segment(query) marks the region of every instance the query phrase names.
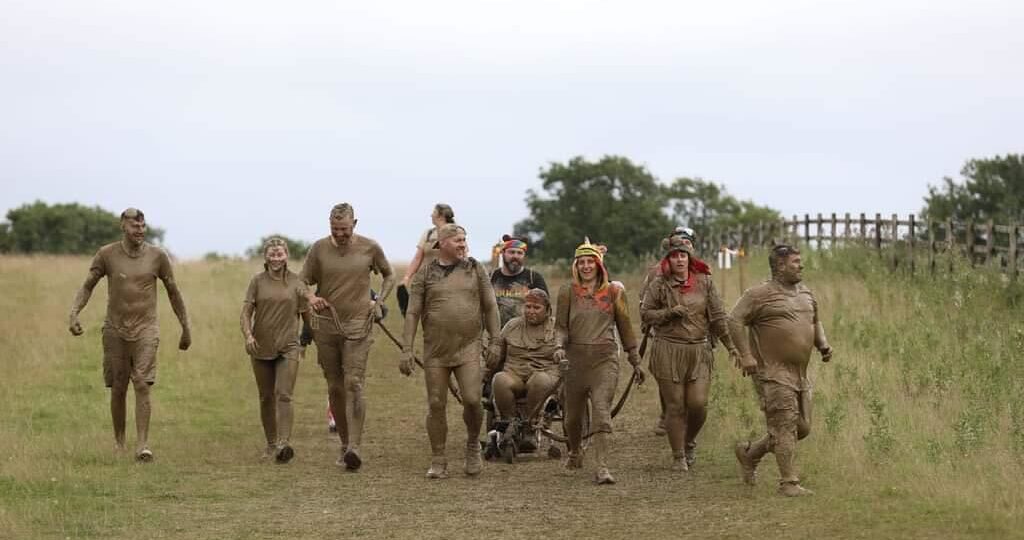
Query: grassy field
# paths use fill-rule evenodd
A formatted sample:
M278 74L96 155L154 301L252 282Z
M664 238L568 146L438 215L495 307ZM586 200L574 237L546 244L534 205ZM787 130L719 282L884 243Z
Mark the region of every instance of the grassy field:
M106 291L101 283L83 317L87 335L73 339L66 329L66 312L87 268L88 258L0 257L0 344L4 367L0 393L0 538L499 538L538 537L666 538L691 535L712 538L1024 538L1024 383L1024 329L1019 290L1005 287L997 274L962 270L933 280L889 274L872 255L808 256L807 283L816 291L836 355L832 364L814 363L815 411L812 437L800 443L798 460L805 482L817 495L793 501L775 496L776 467L770 456L763 463L758 487L742 486L731 450L734 441L762 432L763 423L750 387L719 352L709 419L700 441L696 471L671 474L667 441L651 433L658 404L654 384L637 390L616 422L611 463L620 483L599 487L590 484L590 468L572 474L552 460L487 465L478 479L424 480L430 456L423 426L425 395L421 376L405 379L396 370L397 350L379 333L371 354L367 383L368 413L362 472L351 474L334 467L339 445L324 423L325 386L312 350L303 362L296 391L295 461L285 466L264 463L254 381L237 325L240 302L256 263L236 261L186 263L176 267L194 325L192 350L177 352L178 327L161 290L162 339L151 443L157 462L141 466L112 452L107 393L102 384L100 338ZM744 269L715 274L730 306L738 295L741 280L748 286L765 276L765 265L758 256ZM449 457L456 466L464 436L458 407L450 407ZM401 324L393 314L386 323L397 332ZM624 281L636 297L635 276Z

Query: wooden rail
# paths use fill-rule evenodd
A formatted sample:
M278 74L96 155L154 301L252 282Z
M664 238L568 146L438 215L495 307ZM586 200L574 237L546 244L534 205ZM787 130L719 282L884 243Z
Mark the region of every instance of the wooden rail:
M712 230L700 242L699 251L706 255L714 254L722 245L748 249L755 247L769 247L774 243L788 243L815 250L832 250L846 246L870 247L893 268L904 268L913 273L917 271L918 264L924 264L929 272L936 273L940 264L946 264L951 271L957 259L968 261L972 266L983 265L997 266L1014 281L1019 275L1021 248L1024 243L1024 226L1017 224L995 224L990 220L982 222L968 221L963 222L926 220L920 221L912 213L902 220L896 213L884 218L879 212L872 217L862 212L859 216L816 213L814 217L808 214L772 222L759 222L755 225L723 230Z

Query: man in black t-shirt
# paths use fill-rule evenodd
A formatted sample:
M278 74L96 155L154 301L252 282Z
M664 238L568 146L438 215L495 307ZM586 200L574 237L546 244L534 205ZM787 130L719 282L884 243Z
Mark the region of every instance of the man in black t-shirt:
M511 319L520 315L526 294L530 289L538 288L548 292L546 282L540 273L525 267L527 243L521 238L504 235L502 239L500 267L492 272L490 280L495 293L499 309L500 321L502 328Z

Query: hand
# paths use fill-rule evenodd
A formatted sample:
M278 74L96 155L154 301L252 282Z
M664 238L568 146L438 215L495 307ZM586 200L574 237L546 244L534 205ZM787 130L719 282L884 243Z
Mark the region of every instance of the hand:
M400 356L398 367L400 372L405 376L409 376L412 374L415 363L414 364L413 354L409 351L403 350Z
M301 346L305 347L309 345L313 342L313 335L311 327L304 321L301 329L299 341Z
M69 319L69 329L70 333L74 336L81 336L84 332L77 315L71 315Z
M685 306L680 304L673 307L668 310L671 316L684 319L685 320L689 318L688 310Z
M826 346L819 349L820 355L821 353L821 358L822 362L829 362L832 358L834 350L831 346Z
M245 344L245 348L247 353L251 356L255 356L258 352L259 346L255 338L252 334L246 335Z
M569 371L569 363L565 353L564 349L560 348L555 351L553 355L553 359L558 363L560 372L564 374Z
M192 343L191 333L188 327L183 328L178 347L182 351L187 351Z
M484 357L485 364L488 370L495 370L500 362L501 358L500 359L501 353L500 348L496 345L491 345L485 350Z
M740 356L739 361L739 366L742 371L744 376L755 375L758 371L758 367L756 359L748 354Z
M639 364L633 365L633 370L636 377L636 381L637 387L641 385L645 382L646 378L645 373L642 368Z
M374 322L381 322L385 317L387 313L386 307L383 304L380 299L372 302L371 311L372 317Z
M310 295L308 299L309 306L316 311L321 311L327 308L329 304L324 298L314 295Z

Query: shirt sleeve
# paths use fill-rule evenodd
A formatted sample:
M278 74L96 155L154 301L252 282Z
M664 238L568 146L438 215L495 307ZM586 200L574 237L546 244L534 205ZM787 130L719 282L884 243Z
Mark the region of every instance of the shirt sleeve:
M380 245L376 243L374 243L373 257L372 258L373 271L384 276L388 276L392 274L392 270L390 264L385 255Z
M296 287L297 305L297 313L304 313L309 311L308 298L307 299L308 286L300 280Z
M246 304L250 304L255 306L256 302L257 292L258 287L257 285L258 277L254 276L250 281L245 295L244 302Z
M107 267L105 258L103 256L103 252L99 250L92 260L90 265L89 272L94 275L97 279L107 275Z
M729 315L731 319L744 325L748 326L752 323L756 316L756 310L759 303L757 300L760 291L759 288L752 288L743 293L733 308Z
M307 252L300 275L300 279L307 285L315 285L319 283L319 269L318 258L316 254L319 246L319 242L316 242Z
M157 277L165 283L173 282L174 278L172 266L169 257L166 252L162 249L157 248L159 251L157 262Z

